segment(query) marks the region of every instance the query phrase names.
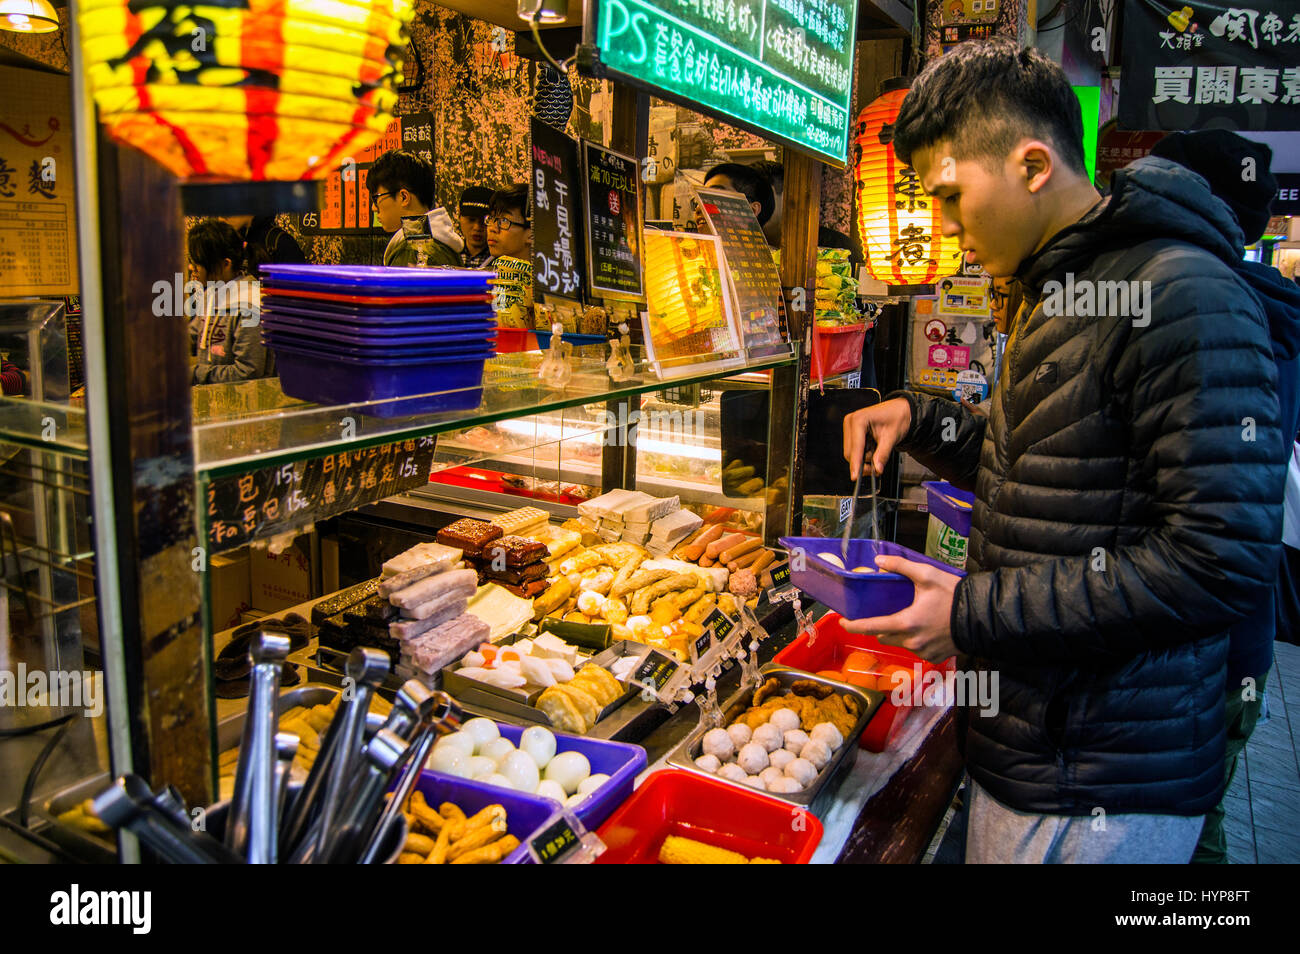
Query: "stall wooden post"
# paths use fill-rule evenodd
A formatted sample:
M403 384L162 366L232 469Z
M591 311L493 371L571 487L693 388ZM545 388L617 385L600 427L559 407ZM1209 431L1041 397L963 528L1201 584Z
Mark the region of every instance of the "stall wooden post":
M785 209L782 225L780 275L785 298L790 340L801 345L798 365L774 369L769 438L769 472L773 481L781 475L779 469L788 460L789 503L769 496L765 535L770 545L781 532L797 533L802 526L803 482L808 413L808 394L816 281L816 246L820 219L821 175L820 163L796 150L784 150L784 185ZM792 416L787 419L784 408L792 408ZM817 439L832 439L826 435L817 435Z
M623 83L611 83L613 96L609 148L640 159L648 153L649 119L650 96ZM620 424L617 441L605 441L602 458L602 492L636 486L636 448L628 438L628 429ZM606 408L617 421L634 421L633 412L640 412L642 398L638 395L607 402ZM626 406L625 416L619 414L620 404Z
M108 446L91 446L91 455L106 455L112 479L114 512L95 516L116 524L116 552L97 555L100 560L116 560L122 631L102 637L121 640L134 769L155 787L173 783L191 805L212 802L212 714L208 677L208 651L202 634L200 597L202 552L197 550L187 318L175 314L174 282L184 283L184 223L176 179L153 160L132 149L118 147L99 134L99 201L104 353L108 372L99 392L108 418ZM156 281L167 285L165 297L154 291ZM170 309L157 306L164 297Z

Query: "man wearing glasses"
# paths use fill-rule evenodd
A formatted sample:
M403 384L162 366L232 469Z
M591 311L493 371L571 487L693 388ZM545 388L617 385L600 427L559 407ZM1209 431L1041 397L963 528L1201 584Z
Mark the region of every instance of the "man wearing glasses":
M465 245L443 207L434 207L434 177L431 165L419 156L404 150L391 150L378 158L371 167L367 180L372 206L378 216L381 228L393 234L383 255L384 266L461 266L460 251Z
M533 232L528 211L529 202L528 187L524 184L516 184L493 193L487 217L487 242L491 258L487 264L492 265L499 257L510 257L531 262Z

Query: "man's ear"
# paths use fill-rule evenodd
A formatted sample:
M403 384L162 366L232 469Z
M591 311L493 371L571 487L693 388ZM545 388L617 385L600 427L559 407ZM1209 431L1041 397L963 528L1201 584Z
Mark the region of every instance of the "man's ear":
M1054 157L1051 147L1040 140L1031 140L1021 144L1017 151L1017 170L1023 178L1028 189L1032 194L1040 191L1049 182L1054 170Z
M756 218L761 219L761 215L762 203L755 201L751 201L751 207Z

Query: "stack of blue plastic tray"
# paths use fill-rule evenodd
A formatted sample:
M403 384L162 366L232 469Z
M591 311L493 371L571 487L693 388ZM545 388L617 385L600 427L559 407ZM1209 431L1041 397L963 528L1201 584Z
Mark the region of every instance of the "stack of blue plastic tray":
M264 342L275 352L282 389L289 396L320 403L343 404L385 400L369 413L382 417L474 408L481 402L484 363L494 352L496 326L487 283L494 273L476 270L267 264L262 267L262 330ZM389 401L413 395L422 396L409 401Z

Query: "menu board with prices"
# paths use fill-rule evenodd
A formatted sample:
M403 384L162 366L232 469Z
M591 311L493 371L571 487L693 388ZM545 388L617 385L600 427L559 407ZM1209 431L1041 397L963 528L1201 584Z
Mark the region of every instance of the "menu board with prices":
M853 0L596 0L596 39L600 60L606 70L692 109L727 117L727 121L839 165L846 163L858 4Z
M781 285L771 250L749 200L741 194L728 191L696 188L695 197L709 232L717 236L721 242L726 266L724 270L744 345L751 358L776 354L786 348L781 333L779 309Z
M624 300L639 300L644 298L641 252L642 217L638 167L635 158L611 151L583 140L584 193L587 213L587 261L590 292L593 298L601 296Z
M425 437L253 470L244 474L213 478L206 489L207 544L211 555L401 493L425 485L431 469L436 442L435 437Z
M70 391L75 391L84 385L84 355L82 331L82 316L80 295L62 296L65 307L65 333L67 342L69 385Z
M580 166L576 141L534 118L530 128L531 191L533 211L534 284L538 295L553 295L580 302L584 292L585 274L583 255Z
M643 315L643 327L649 360L660 379L744 362L744 355L734 321L732 304L722 273L720 244L716 236L648 230L642 235L645 243L647 307Z
M661 651L651 649L644 657L632 674L630 682L640 685L656 694L662 694L667 689L680 668L679 663Z
M367 183L369 170L378 157L393 149L405 149L433 163L433 113L420 112L394 118L381 138L369 147L341 160L340 165L324 178L322 192L322 207L319 211L302 214L299 221L300 232L305 235L369 233L379 226L377 217L372 218L371 193Z
M70 94L66 76L0 66L0 87L6 92L0 108L0 297L27 296L60 296L78 293L75 217L75 181Z

